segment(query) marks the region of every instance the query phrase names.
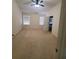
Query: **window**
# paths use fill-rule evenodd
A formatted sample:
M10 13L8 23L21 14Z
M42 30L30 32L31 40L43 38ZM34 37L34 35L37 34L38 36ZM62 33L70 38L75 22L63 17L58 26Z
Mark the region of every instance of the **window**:
M40 17L39 25L40 23L40 25L44 25L44 17Z
M30 25L30 16L28 16L24 15L23 18L23 25Z

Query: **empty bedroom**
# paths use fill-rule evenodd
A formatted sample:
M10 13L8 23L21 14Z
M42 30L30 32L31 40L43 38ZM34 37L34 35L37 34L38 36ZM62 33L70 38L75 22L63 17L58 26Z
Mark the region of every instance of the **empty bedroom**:
M64 25L62 24L64 24L61 20L60 22L61 16L62 4L62 0L12 0L12 58L15 59L57 59L57 56L59 51L58 42L60 41L59 38L59 34L60 24Z

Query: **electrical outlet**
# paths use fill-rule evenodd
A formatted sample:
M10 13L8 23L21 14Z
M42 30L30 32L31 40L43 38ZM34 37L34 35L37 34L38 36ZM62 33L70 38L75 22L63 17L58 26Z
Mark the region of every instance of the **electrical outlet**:
M57 54L58 50L56 47L56 52Z

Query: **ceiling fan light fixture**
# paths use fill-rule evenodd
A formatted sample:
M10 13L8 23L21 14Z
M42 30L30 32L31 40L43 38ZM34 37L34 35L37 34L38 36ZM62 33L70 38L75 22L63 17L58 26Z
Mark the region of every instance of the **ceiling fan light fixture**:
M40 7L40 5L35 5L35 7Z

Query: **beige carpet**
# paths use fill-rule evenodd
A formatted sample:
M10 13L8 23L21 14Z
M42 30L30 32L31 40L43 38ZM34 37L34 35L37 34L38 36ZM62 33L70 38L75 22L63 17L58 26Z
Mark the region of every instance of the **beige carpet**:
M30 29L26 30L28 29L23 29L20 33L19 32L17 36L16 34L16 36L13 40L13 45L12 50L13 48L12 53L13 54L12 57L14 59L55 59L55 53L56 43L57 39L54 37L52 33L46 32L39 29L40 30L36 29Z

